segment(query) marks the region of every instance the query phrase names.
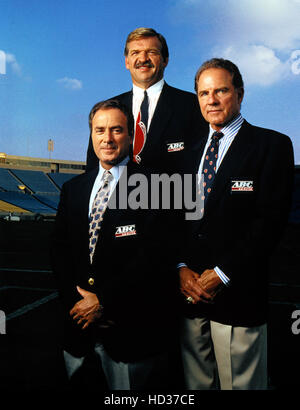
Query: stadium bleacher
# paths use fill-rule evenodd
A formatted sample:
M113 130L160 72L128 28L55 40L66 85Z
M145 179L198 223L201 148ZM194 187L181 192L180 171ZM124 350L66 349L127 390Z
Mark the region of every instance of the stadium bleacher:
M41 171L21 170L9 170L14 175L25 185L34 193L53 193L58 194L59 190L48 177L45 173Z
M37 200L34 196L17 192L0 192L0 200L8 203L36 214L55 214L56 210L44 204Z
M48 173L39 171L12 169L4 169L0 168L0 201L7 204L7 210L11 204L12 212L18 207L22 210L35 214L48 215L54 215L56 212L59 200L60 192L62 186L68 179L72 178L77 174Z
M58 205L59 201L59 195L43 194L44 195L35 194L33 195L31 195L35 198L40 202L55 210L57 210Z
M0 187L5 191L19 191L18 185L20 185L20 182L11 174L10 170L0 168Z
M78 174L69 174L61 173L55 172L57 173L49 173L47 174L50 179L55 183L57 187L61 188L64 183L70 179L76 176Z

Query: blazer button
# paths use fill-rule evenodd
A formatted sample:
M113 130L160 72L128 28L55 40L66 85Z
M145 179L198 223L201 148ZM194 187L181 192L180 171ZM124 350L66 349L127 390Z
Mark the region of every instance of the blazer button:
M88 282L90 286L93 286L94 284L94 277L93 279L92 277L88 279Z

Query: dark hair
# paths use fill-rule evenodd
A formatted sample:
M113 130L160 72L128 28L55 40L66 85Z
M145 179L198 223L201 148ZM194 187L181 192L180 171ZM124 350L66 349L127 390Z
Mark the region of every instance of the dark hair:
M113 109L117 109L121 111L126 117L127 118L127 122L128 134L132 137L133 137L134 131L134 119L131 110L128 109L126 105L122 104L119 100L109 99L110 100L106 100L96 103L91 110L89 116L89 123L90 131L92 131L92 121L97 111L102 110Z
M140 39L146 37L157 37L161 44L161 54L165 62L169 56L169 52L166 40L163 35L155 31L154 29L150 28L140 27L131 32L128 36L125 44L124 55L127 56L128 54L128 44L132 41Z
M205 61L198 70L195 76L195 82L194 87L197 94L198 81L201 74L206 70L212 68L220 68L224 69L230 73L232 77L232 83L236 89L240 88L244 88L244 84L243 81L242 76L238 68L234 63L229 60L224 59L220 58L215 58Z

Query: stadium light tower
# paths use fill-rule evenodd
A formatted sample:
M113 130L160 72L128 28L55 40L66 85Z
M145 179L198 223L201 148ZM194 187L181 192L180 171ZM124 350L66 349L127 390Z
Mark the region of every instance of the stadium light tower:
M48 143L49 159L51 159L51 152L53 152L54 148L54 142L51 138L50 140L49 138Z

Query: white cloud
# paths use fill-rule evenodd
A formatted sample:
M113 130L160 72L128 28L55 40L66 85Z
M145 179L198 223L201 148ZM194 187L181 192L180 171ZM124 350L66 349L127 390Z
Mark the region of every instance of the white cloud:
M78 90L82 88L82 81L78 80L79 79L74 79L66 77L63 78L59 79L58 78L57 82L62 84L65 88L73 90Z
M247 83L265 85L270 85L281 80L288 74L298 74L300 65L299 56L293 57L293 53L298 52L300 48L300 0L205 0L178 0L174 12L178 14L181 22L185 24L194 24L195 28L199 33L199 41L204 42L206 37L210 44L214 41L216 45L211 49L212 56L228 58L235 62L241 69Z
M21 67L17 61L17 60L14 54L9 53L5 53L5 55L6 69L9 64L11 67L13 72L19 76L21 76L22 72L21 71Z
M231 60L237 64L243 76L246 85L253 84L258 84L264 86L270 85L282 79L288 75L290 68L288 62L282 62L275 54L274 50L262 45L251 45L242 48L242 49L232 46L227 48L222 51L216 52L218 56Z
M230 23L234 32L239 34L237 41L249 42L259 44L263 44L273 49L285 51L298 47L300 39L300 2L296 0L245 0L238 2L234 0L229 0L227 3L228 7L224 8L222 14L227 21L226 28L230 27L228 23ZM227 40L230 36L230 31L227 36Z
M172 10L181 23L188 20L200 29L209 25L209 31L206 35L213 35L218 41L225 42L232 41L253 44L263 44L271 48L281 50L297 48L300 40L300 0L205 0L178 0Z

